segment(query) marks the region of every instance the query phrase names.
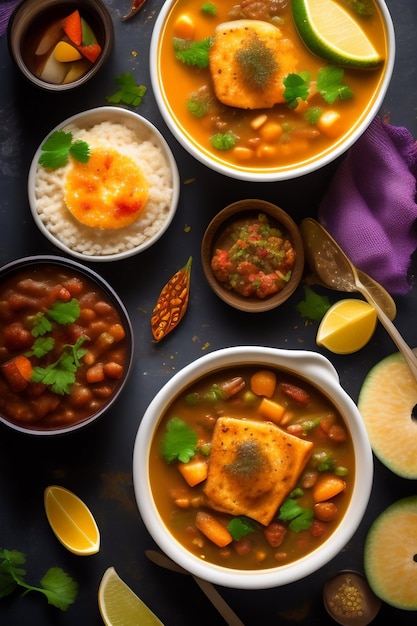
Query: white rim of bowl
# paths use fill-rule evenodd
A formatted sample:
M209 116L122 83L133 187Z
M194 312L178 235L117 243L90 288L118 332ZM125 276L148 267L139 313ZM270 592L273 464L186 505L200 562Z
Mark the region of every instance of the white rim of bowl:
M239 589L264 589L281 586L303 579L328 563L342 550L357 530L362 520L370 498L373 478L373 458L368 436L356 405L340 384L337 372L328 359L319 353L311 351L291 350L254 346L223 348L201 357L177 372L159 391L146 410L138 429L133 451L133 481L137 505L143 521L153 539L168 556L192 574L219 585ZM334 402L343 415L355 414L358 418L351 422L347 416L345 419L358 443L355 470L356 481L347 510L335 533L313 552L294 563L267 570L240 570L224 568L202 561L183 547L169 532L160 532L158 526L165 526L152 499L149 475L149 456L151 440L155 425L155 415L160 418L173 399L190 384L188 378L192 372L194 380L215 370L230 365L242 365L243 362L252 365L269 365L287 370L310 380Z
M44 236L58 248L70 255L84 261L100 262L117 261L139 254L149 248L161 238L172 222L178 206L180 191L180 181L178 169L174 156L167 142L159 130L149 121L135 112L114 106L103 106L84 111L69 117L53 128L43 140L35 153L30 166L28 178L28 193L30 209L35 223ZM125 118L132 119L134 123L143 125L155 135L166 158L172 173L172 182L173 194L169 211L165 222L161 229L145 242L134 248L120 253L103 255L88 255L73 250L57 238L54 234L50 232L40 218L34 200L32 201L31 194L34 193L37 167L39 158L41 154L41 147L48 137L58 130L62 129L68 125L84 119L88 120L88 126L107 121L109 115L114 116L118 116L121 124Z
M198 146L186 137L167 110L161 90L159 78L159 65L158 60L159 34L162 30L164 22L176 0L168 0L163 6L157 17L151 37L150 50L150 77L154 95L159 110L173 136L194 158L212 170L235 179L243 180L249 182L277 182L300 177L316 171L333 162L353 145L366 130L378 113L385 97L392 76L396 53L394 28L391 16L387 6L383 0L375 0L381 12L386 28L388 56L385 71L380 84L378 94L364 118L353 133L334 150L326 152L323 156L304 165L298 165L294 171L290 165L283 171L266 172L261 171L255 172L236 169L224 163L218 162L207 154L199 150Z

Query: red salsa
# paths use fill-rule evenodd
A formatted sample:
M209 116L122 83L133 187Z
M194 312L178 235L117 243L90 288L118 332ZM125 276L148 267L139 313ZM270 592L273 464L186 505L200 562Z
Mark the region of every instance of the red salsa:
M263 299L279 292L286 286L291 277L296 255L290 237L278 227L270 224L267 216L262 213L256 216L243 218L230 224L222 234L216 245L214 254L211 261L211 267L217 280L228 289L246 297L255 297L259 299Z

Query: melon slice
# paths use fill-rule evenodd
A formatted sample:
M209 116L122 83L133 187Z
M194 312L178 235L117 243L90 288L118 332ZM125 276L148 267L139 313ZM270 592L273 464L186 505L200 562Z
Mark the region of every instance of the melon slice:
M417 420L413 418L413 410L417 403L417 384L401 354L395 353L381 361L372 368L365 379L360 392L358 402L358 407L364 422L374 454L380 461L394 473L404 478L411 479L417 479Z
M365 541L364 552L364 561L365 573L369 584L375 594L386 603L400 609L413 611L417 610L416 582L417 578L417 496L410 496L401 499L391 505L376 518L369 530Z

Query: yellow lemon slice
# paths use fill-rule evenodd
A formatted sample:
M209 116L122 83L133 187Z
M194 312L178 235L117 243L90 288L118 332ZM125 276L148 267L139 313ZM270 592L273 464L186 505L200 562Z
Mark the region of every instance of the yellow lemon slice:
M337 302L326 312L318 328L316 339L316 343L337 354L349 354L357 351L366 345L371 338L375 330L377 321L377 317L375 309L368 302L357 299L345 299Z
M374 47L358 23L347 10L332 0L292 0L292 10L294 22L300 37L304 43L313 53L329 62L347 67L369 69L378 67L383 60Z
M100 612L103 620L106 626L163 626L162 622L155 615L118 575L113 567L109 567L105 572L101 581L98 592L98 603Z
M417 611L416 578L417 510L417 496L409 496L396 501L381 513L372 524L366 537L364 549L364 564L366 577L375 595L388 604L404 610Z
M100 542L100 534L96 523L90 511L83 501L70 491L60 486L53 485L46 488L44 494L44 504L47 517L53 531L60 542L70 551L78 555L91 555L99 552Z
M64 185L65 202L70 212L78 221L87 226L103 230L109 230L123 228L128 226L138 219L144 208L149 196L149 184L140 167L129 157L114 150L107 150L96 148L91 151L87 164L75 160L67 173Z

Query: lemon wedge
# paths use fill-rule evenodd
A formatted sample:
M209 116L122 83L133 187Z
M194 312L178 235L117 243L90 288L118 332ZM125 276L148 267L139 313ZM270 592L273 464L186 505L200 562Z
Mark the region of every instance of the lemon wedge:
M322 319L317 332L316 341L318 345L323 346L332 352L339 354L347 354L355 352L361 349L369 342L376 328L377 318L375 308L367 302L359 299L345 299L337 302L328 310Z
M113 567L109 567L104 574L99 587L98 596L98 601L100 613L106 626L150 626L163 626L162 622L155 615L130 588L119 576Z
M378 67L383 60L374 47L360 26L348 11L332 0L292 0L292 10L294 22L300 37L304 43L313 53L329 62L348 67L360 69L370 69Z
M70 491L60 486L53 485L46 488L44 494L44 504L47 517L50 525L54 533L60 542L70 551L75 554L83 556L95 554L99 551L100 543L100 536L98 528L94 518L90 511L83 501Z

